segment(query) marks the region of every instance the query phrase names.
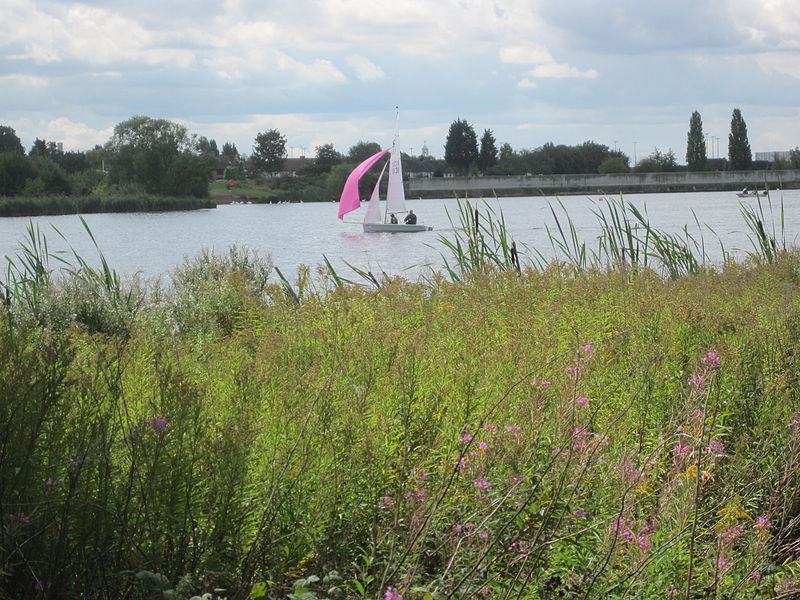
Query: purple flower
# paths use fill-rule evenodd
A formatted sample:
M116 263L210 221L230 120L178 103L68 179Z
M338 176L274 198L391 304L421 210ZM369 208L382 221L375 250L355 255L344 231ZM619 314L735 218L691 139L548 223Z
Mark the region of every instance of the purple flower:
M541 383L540 381L540 386L544 387L548 387L551 386L551 382L549 381L542 381Z
M677 454L687 454L691 453L691 447L682 445L679 441L673 448L673 451Z
M148 422L148 424L158 431L163 432L167 431L168 419L161 417L152 417Z
M488 444L485 442L480 442L478 446L480 450L484 450L488 449Z
M719 558L716 565L719 570L724 570L731 566L732 562L728 561L724 556Z
M800 427L800 420L796 419L792 421L788 424L789 429L790 428L797 428L799 425Z
M584 345L583 350L588 354L589 358L591 358L593 354L592 345L591 343L588 343Z
M381 501L382 506L387 507L391 507L394 503L394 499L390 496L385 496Z
M471 434L467 433L466 433L458 440L462 443L466 443L470 442L473 438Z
M639 470L634 467L630 462L626 462L618 466L618 468L621 472L623 480L629 481L636 480L640 474Z
M706 355L702 360L708 367L716 369L720 367L720 358L718 354L714 351L709 351Z
M521 431L521 427L519 426L507 426L506 429L507 432L519 432Z
M572 512L572 515L577 518L583 518L587 517L588 514L585 509L581 508L578 509Z
M585 408L589 408L589 402L587 398L583 396L580 396L576 398L575 402Z
M488 490L491 486L491 484L484 478L480 478L474 481L474 486L484 490Z
M700 374L694 374L689 381L690 385L695 388L699 388L705 386L707 382L707 376Z
M727 539L734 539L740 536L744 530L744 525L739 524L720 533L719 537Z
M403 596L400 594L394 591L393 587L389 586L386 591L384 596L384 600L403 600Z
M758 530L765 531L769 529L771 525L768 515L760 515L753 526L753 528Z
M708 446L709 450L716 453L723 453L725 448L724 443L715 438L709 442Z

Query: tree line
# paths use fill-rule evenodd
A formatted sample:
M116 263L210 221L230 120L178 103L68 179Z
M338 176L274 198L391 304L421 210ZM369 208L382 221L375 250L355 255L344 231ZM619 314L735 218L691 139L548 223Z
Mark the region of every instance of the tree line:
M287 139L278 129L270 129L256 134L250 156L242 156L234 144L227 142L219 149L215 140L189 133L185 126L165 119L135 116L118 124L108 142L86 152L63 151L55 142L37 139L27 153L12 127L0 126L0 196L84 195L110 193L143 193L170 196L207 196L212 172L222 165L225 180L259 179L267 185L284 190L308 189L328 198L336 196L352 167L382 148L377 142L359 141L345 153L338 152L332 143L315 147L315 157L297 172L298 178L269 177L282 173L287 156ZM502 176L506 175L659 172L680 170L699 171L714 169L743 170L757 168L800 168L800 150L795 148L786 159L776 159L770 166L753 162L745 121L737 107L732 114L727 159L709 159L700 112L693 111L687 136L686 165L679 165L672 149L663 152L657 148L632 167L629 157L621 151L592 141L574 145L547 143L535 149L514 150L508 142L499 145L491 129L485 129L479 139L473 125L459 117L450 126L445 142L443 161L424 153L418 156L404 155L405 172L441 176L446 174Z

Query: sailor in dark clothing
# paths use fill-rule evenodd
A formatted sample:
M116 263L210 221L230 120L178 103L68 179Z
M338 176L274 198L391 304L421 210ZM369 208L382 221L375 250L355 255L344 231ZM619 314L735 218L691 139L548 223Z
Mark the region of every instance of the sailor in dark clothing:
M412 225L417 223L417 217L411 209L406 217L405 216L404 223L407 224Z
M390 216L390 223L392 224L396 224L398 223L396 215L393 212Z

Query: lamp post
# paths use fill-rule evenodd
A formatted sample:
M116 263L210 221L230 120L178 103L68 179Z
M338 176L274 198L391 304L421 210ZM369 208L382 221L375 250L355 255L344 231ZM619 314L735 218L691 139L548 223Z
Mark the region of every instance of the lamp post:
M635 167L637 163L636 149L637 143L636 141L633 142L634 148L634 164L633 166Z

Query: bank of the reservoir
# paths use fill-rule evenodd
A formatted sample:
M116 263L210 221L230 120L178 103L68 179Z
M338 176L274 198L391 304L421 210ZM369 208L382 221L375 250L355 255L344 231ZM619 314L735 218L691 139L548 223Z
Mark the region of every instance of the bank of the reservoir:
M413 197L436 197L489 195L514 196L569 194L598 194L681 192L739 190L745 188L762 190L766 187L771 190L800 188L800 170L777 170L773 171L725 171L609 174L576 174L476 177L430 178L416 178L408 180L408 196Z

